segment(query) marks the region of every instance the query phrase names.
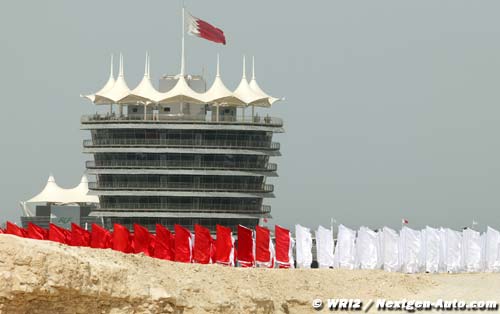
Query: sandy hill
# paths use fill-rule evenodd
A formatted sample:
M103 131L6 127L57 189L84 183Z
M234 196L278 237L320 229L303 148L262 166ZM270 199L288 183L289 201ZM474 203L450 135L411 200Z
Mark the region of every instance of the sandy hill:
M409 275L379 271L319 270L290 270L229 268L216 265L201 265L174 263L151 258L141 255L129 255L109 250L71 247L47 241L24 239L8 235L0 235L0 313L204 313L315 313L311 305L313 298L358 298L365 300L376 298L412 298L487 299L500 300L500 274L420 275Z

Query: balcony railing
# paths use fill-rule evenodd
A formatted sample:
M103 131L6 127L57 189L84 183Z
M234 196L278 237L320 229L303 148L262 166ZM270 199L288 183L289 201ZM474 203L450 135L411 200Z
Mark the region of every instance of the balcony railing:
M158 190L181 191L195 191L220 192L225 191L263 193L270 193L274 191L274 186L269 184L239 184L217 183L200 183L196 184L192 183L152 182L137 182L89 182L89 189L98 190Z
M241 140L202 140L188 139L184 140L166 139L119 139L105 139L83 140L83 147L106 146L160 146L183 147L198 147L209 148L213 147L222 148L260 149L267 150L280 150L280 143L274 142Z
M122 115L110 114L104 115L101 114L87 115L82 116L81 121L83 123L115 123L119 122L150 123L173 122L178 123L199 123L222 124L244 124L263 125L277 127L282 127L283 123L282 119L268 116L263 117L257 116L252 117L250 116L227 116L217 121L208 115L190 115L186 114L182 115L178 114L162 114L164 113L156 114L126 114Z
M134 203L130 202L112 203L101 202L100 207L102 209L108 209L110 210L117 209L142 211L157 210L166 210L182 212L227 212L261 213L266 214L271 212L271 206L267 205L263 205L259 208L249 208L249 206L237 205L219 205L212 207L203 206L192 204L173 204L151 203Z
M273 163L269 163L263 166L257 163L243 162L205 162L183 161L173 161L151 160L102 160L98 161L86 161L86 167L90 169L95 168L138 168L147 169L151 168L156 169L193 169L216 170L226 170L273 171L273 172L277 170L277 164Z

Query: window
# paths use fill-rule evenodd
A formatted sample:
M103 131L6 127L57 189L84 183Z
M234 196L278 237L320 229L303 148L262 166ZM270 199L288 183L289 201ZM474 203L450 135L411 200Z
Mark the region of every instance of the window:
M132 111L133 113L137 113L138 112L138 108L133 108Z
M165 112L170 112L170 107L164 107L163 110Z

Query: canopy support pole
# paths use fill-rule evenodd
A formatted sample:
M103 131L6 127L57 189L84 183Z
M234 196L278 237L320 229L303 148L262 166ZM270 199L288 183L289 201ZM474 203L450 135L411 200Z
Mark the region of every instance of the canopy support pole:
M147 120L147 105L145 101L144 104L144 120Z
M121 103L119 106L119 116L121 117L123 114L123 106Z
M113 110L113 105L111 102L110 107L110 116L112 114Z
M252 123L254 121L255 111L255 107L256 106L252 105Z
M216 103L216 121L219 122L219 105L220 104Z
M243 107L242 110L242 117L243 123L245 120L245 109L247 108Z

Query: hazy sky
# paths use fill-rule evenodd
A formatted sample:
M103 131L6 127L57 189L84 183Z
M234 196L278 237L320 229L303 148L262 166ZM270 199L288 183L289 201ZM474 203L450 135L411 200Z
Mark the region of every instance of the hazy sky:
M500 229L500 25L498 1L421 0L415 1L260 1L202 1L186 0L186 6L191 13L214 23L225 31L229 43L225 47L192 37L187 38L187 70L196 75L205 67L209 84L214 76L216 53L221 53L223 79L230 88L235 88L241 75L241 56L256 55L258 83L271 94L286 97L286 101L275 105L269 114L284 118L286 133L275 137L281 144L282 157L277 158L280 177L267 180L275 185L276 199L271 199L273 222L289 226L298 223L315 228L319 224L329 225L331 217L349 226L399 226L402 217L409 219L411 227L419 228L426 224L459 228L477 220L481 229L487 224ZM107 79L110 53L124 52L126 79L132 89L142 78L145 51L152 55L152 73L156 80L162 74L178 74L180 59L180 1L2 1L0 9L0 86L3 98L0 119L1 163L0 220L19 220L18 200L26 200L40 191L51 172L61 186L70 187L78 183L90 156L82 154L82 140L91 136L80 129L80 115L96 112L94 106L78 96L97 90Z

